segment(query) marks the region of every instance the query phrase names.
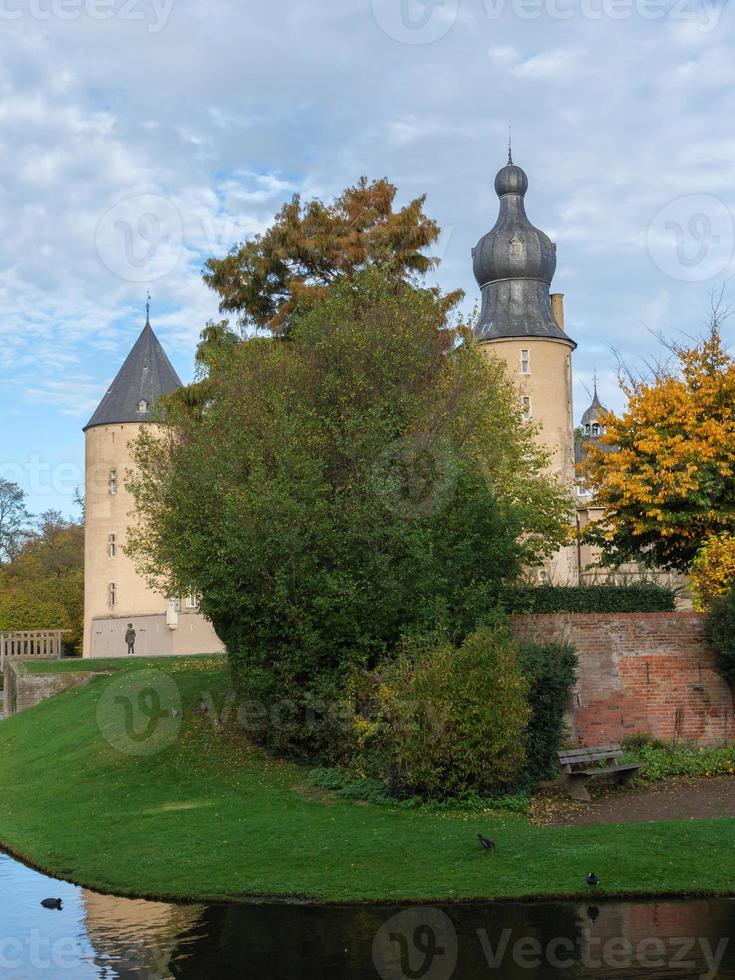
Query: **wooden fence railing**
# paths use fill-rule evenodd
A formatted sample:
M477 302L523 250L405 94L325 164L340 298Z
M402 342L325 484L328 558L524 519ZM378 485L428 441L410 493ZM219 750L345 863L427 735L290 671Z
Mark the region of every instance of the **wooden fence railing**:
M62 636L69 630L40 630L36 631L0 631L0 670L2 670L6 657L17 658L60 659L62 654Z

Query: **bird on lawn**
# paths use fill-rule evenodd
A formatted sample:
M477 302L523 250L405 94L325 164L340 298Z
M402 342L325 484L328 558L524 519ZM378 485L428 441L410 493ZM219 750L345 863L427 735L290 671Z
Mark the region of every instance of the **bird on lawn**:
M598 876L594 872L590 872L586 877L586 881L589 887L593 887L597 886L599 882Z
M492 851L495 847L495 843L482 835L481 833L477 835L483 849L485 850Z
M47 898L42 900L40 904L45 908L50 909L55 909L62 910L62 899L58 898Z

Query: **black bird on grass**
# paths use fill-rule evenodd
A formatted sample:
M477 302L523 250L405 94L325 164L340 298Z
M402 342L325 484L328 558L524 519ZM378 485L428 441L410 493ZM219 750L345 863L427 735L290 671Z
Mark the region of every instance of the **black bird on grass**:
M596 887L599 882L599 878L594 872L590 872L586 877L586 881L589 887Z
M45 908L50 909L55 909L62 910L62 899L58 898L47 898L42 900L40 904Z
M483 849L488 851L492 851L495 847L495 843L482 835L481 833L477 835Z

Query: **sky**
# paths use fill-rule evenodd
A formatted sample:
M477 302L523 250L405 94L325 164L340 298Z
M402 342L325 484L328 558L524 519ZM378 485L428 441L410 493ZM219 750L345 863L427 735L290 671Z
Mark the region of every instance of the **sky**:
M426 193L426 211L442 225L436 280L446 289L465 288L468 315L480 297L471 269L471 248L496 220L495 172L505 163L508 124L512 126L513 157L529 174L528 217L557 243L558 265L552 288L565 294L567 332L579 345L574 357L576 419L588 404L595 370L603 403L620 408L616 350L634 370L660 352L657 331L675 339L704 329L712 296L735 274L735 59L732 55L735 6L704 0L293 0L0 0L0 475L22 485L35 512L55 507L71 515L75 488L83 485L84 426L144 325L146 293L151 290L151 322L184 382L192 379L194 348L206 320L218 317L217 300L200 279L203 263L267 227L276 211L295 193L329 199L362 176L387 177L397 185L399 205ZM724 329L728 344L734 340L735 320Z

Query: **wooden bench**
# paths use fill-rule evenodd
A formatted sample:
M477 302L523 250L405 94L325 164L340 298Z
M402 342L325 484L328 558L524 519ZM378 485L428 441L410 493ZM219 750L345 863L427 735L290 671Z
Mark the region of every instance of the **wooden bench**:
M610 779L620 785L625 785L642 765L637 763L621 765L616 764L623 753L619 744L606 745L559 751L558 756L562 772L562 781L573 799L587 801L591 799L585 784L591 779L598 778ZM595 767L591 764L605 761L605 767Z

